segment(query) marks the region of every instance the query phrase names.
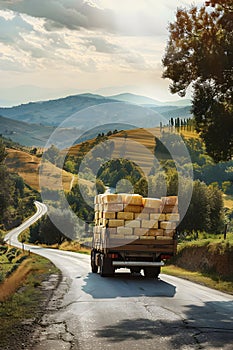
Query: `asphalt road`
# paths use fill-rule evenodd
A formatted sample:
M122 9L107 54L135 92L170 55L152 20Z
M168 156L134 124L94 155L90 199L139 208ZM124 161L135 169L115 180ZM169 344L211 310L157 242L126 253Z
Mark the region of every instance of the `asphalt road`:
M181 279L161 274L159 280L146 280L143 275L131 276L127 270L120 270L114 278L104 278L90 272L90 259L87 255L28 246L26 248L51 260L63 272L63 280L50 303L47 311L33 336L34 341L33 350L40 350L94 350L103 350L107 349L116 350L148 350L152 349L165 350L179 349L183 350L202 349L233 350L233 296L215 291L200 285ZM12 244L17 245L18 228L8 235ZM38 204L39 211L45 209Z

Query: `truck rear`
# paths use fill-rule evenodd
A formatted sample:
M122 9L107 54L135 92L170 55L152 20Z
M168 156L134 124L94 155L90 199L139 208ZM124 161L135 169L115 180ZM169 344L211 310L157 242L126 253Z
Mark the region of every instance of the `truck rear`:
M140 195L124 194L104 194L95 197L95 225L93 235L91 258L91 267L93 273L100 272L101 276L113 276L116 269L123 268L129 268L132 273L139 273L142 269L146 277L153 278L157 278L163 265L165 260L169 259L175 255L177 249L176 232L177 223L179 222L178 201L178 197L162 197L161 199L151 198L144 198Z

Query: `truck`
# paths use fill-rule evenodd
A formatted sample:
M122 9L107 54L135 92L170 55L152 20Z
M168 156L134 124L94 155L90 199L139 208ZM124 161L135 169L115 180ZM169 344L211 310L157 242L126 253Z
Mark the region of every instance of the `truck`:
M108 194L107 198L103 196L95 199L95 225L92 239L91 260L91 267L92 273L100 273L101 277L113 276L116 270L122 268L129 268L131 273L140 273L142 269L146 278L158 278L162 267L165 261L171 258L176 254L177 248L176 229L178 217L177 197L165 197L161 199L156 199L137 197L132 197L131 202L137 203L138 207L134 204L128 205L125 201L126 195L114 197ZM126 199L129 200L129 194ZM165 212L169 209L169 213ZM160 207L163 203L163 208Z

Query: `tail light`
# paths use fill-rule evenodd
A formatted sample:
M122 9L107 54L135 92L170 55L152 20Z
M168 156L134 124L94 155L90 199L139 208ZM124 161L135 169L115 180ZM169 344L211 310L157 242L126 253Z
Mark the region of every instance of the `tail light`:
M171 259L171 255L161 255L161 260L166 260Z

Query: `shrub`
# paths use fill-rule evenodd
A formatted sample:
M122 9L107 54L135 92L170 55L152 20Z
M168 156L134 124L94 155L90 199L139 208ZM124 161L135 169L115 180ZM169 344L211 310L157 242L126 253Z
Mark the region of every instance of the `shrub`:
M8 247L6 246L0 246L0 255L2 255L6 253L8 249Z

